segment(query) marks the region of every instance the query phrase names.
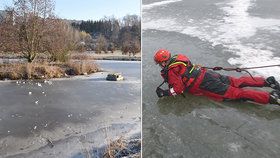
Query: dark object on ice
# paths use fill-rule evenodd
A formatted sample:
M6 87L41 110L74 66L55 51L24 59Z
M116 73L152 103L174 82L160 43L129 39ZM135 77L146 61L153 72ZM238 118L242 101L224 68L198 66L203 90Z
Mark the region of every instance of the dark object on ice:
M111 81L117 81L122 80L125 78L119 73L114 73L112 74L108 74L106 78L106 80Z
M72 68L68 68L70 69L67 69L65 73L68 75L75 75L75 70Z
M53 149L54 145L50 139L46 138L48 144L51 149L52 147Z

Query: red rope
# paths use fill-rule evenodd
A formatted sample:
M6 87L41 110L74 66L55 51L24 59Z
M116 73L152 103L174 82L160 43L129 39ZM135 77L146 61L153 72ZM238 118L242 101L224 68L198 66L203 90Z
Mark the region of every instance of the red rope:
M201 67L204 68L211 69L215 71L218 70L232 71L236 71L239 72L243 70L250 69L255 69L262 68L271 67L280 66L280 64L275 64L277 65L268 65L264 66L250 67L239 68L239 67L234 68L230 68L216 67Z
M215 71L223 70L226 71L233 71L240 72L244 71L250 75L252 79L256 81L249 71L246 70L251 69L255 69L262 68L271 67L280 66L280 64L276 64L278 65L268 65L264 66L250 67L241 68L237 67L235 68L231 68L215 67L201 67L204 68L211 69Z

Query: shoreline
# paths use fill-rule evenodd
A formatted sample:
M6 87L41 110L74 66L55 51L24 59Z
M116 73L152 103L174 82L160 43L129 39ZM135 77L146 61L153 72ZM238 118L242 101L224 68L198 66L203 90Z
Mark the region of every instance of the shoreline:
M117 56L109 56L111 57L105 56L98 56L100 57L95 57L95 60L109 60L124 61L141 61L141 57L133 56L135 57L131 57L127 56L129 57Z
M104 81L108 81L105 79L108 73L110 73L111 72L107 70L100 67L100 70L98 72L90 73L92 74L81 75L77 75L67 76L59 78L40 79L25 79L11 80L13 79L0 80L0 84L3 83L8 83L25 82L30 82L34 81L35 82L58 81L75 80L80 80L93 79L97 79L104 78ZM110 62L139 62L141 61L135 60L103 60L103 61ZM98 61L102 61L102 60L101 58L100 60L96 60Z
M71 56L75 58L75 56L79 58L81 56L83 59L83 56L87 56L89 59L98 60L111 60L130 61L141 61L141 53L138 53L134 55L124 54L122 54L122 52L118 50L113 53L106 53L102 52L101 54L97 54L93 51L88 51L77 53L71 53ZM26 61L26 60L22 55L18 54L6 54L0 53L0 63L9 62L14 63L12 62L21 61ZM45 57L39 54L38 57L40 59L45 59Z
M141 62L141 54L139 53L133 56L125 55L120 52L113 53L106 53L96 54L92 52L85 52L81 53L73 53L68 61L49 64L45 64L47 63L46 59L41 59L44 61L38 61L33 63L29 63L23 58L0 58L0 69L1 67L0 76L0 81L13 80L48 80L54 78L71 78L74 76L87 76L93 73L105 71L98 67L100 66L94 64L98 61L110 61L114 62L119 61L128 61L126 62L136 61Z
M94 59L92 60L111 60L126 61L141 61L141 56L132 56L134 57L126 56L93 56ZM9 60L25 61L24 60L24 58L16 58L18 57L10 58L0 57L0 61L1 59L3 63L5 62L9 62Z

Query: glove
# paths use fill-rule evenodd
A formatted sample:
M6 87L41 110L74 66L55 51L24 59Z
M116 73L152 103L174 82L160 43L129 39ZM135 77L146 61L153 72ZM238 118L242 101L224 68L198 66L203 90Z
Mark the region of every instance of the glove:
M158 87L156 90L157 96L160 98L164 96L169 96L169 90L164 90Z

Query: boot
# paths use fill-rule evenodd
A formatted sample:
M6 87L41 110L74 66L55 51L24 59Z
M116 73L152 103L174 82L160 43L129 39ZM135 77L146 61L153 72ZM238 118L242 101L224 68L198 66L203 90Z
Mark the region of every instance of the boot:
M269 103L272 104L276 104L280 106L280 91L275 90L270 93Z
M266 81L265 86L270 87L276 90L280 91L280 85L275 79L273 76L268 77L265 81L265 83Z

